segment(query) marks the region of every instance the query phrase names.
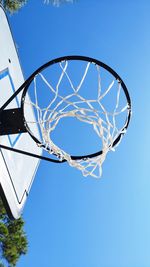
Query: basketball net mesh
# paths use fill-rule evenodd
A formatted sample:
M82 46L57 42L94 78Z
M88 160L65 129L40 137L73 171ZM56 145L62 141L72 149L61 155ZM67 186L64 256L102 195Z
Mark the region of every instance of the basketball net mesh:
M30 104L36 110L37 116L37 124L42 136L41 145L37 144L42 147L50 153L56 155L60 161L65 160L69 163L69 165L76 168L80 170L84 176L100 177L102 173L102 165L105 159L107 154L110 150L114 150L112 147L113 142L119 135L124 133L123 130L125 127L118 129L116 123L116 117L128 109L128 105L127 104L118 111L119 102L120 96L121 85L119 81L117 81L117 93L115 102L115 106L113 112L108 112L102 103L102 99L104 99L113 87L114 83L116 83L116 80L111 81L108 87L103 94L101 91L101 87L100 66L95 64L98 79L97 94L97 99L92 100L86 99L80 95L80 90L84 82L91 64L91 62L87 63L84 73L77 87L75 87L67 71L68 61L64 61L59 63L61 70L61 74L57 83L55 89L41 72L37 74L34 79L34 87L35 101L25 102L25 104ZM74 117L84 123L92 125L93 129L101 140L102 146L102 154L91 158L85 158L80 160L76 160L72 159L70 155L54 143L51 138L51 134L55 129L61 119L66 117ZM53 95L53 98L47 107L41 109L38 103L37 88L37 77L40 77L45 84L49 89ZM59 88L65 75L71 87L72 93L64 97L59 92ZM95 104L100 108L97 109L95 108ZM34 122L28 122L29 124Z

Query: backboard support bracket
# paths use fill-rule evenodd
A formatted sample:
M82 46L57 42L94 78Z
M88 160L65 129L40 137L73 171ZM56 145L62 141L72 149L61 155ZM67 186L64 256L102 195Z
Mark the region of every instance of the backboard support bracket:
M22 112L22 108L6 109L5 109L19 93L23 90L25 82L10 98L6 101L0 109L0 136L12 134L22 133L26 133L27 132L26 128L24 124ZM0 148L8 150L14 152L18 153L35 158L41 159L47 161L55 163L61 163L66 162L66 160L58 161L58 159L54 159L47 157L28 152L20 149L15 149L17 148L7 146L2 144L0 144Z
M59 161L54 159L43 156L42 156L32 153L22 150L13 148L14 147L11 147L0 144L0 148L12 151L13 152L19 153L24 155L40 159L55 163L63 163L67 161L65 160Z
M14 109L10 109L2 110L0 113L0 136L3 135L17 134L20 133L27 132L26 128L23 121L22 111L21 108L12 108Z

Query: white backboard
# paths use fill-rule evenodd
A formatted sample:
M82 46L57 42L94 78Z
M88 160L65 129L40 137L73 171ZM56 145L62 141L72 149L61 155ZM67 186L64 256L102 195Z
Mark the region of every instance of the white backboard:
M27 156L3 149L0 149L0 173L1 195L3 200L10 215L11 216L16 219L20 217L21 214L32 184L39 163L38 159ZM24 79L18 56L15 45L6 15L2 7L0 7L0 108L8 99L23 83ZM36 146L35 142L31 138L28 133L0 136L0 144L11 147L19 149L40 155L41 155L41 149ZM21 94L20 94L5 108L8 109L20 107L20 102ZM31 108L29 108L29 113L32 119L34 115Z

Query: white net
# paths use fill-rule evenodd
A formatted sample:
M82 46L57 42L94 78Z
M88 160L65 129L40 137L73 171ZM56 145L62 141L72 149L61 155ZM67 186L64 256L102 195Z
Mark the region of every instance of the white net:
M71 61L66 61L58 63L59 71L58 79L56 84L52 87L51 76L49 79L42 72L37 74L34 79L34 101L32 96L30 101L26 99L24 105L31 105L36 112L36 121L30 121L26 118L29 128L33 124L37 123L41 136L41 141L40 139L41 146L51 154L57 156L60 161L65 160L69 163L69 165L80 170L84 176L100 177L102 173L102 165L108 152L113 149L113 143L117 137L122 135L125 128L118 119L121 114L125 113L125 118L127 117L128 109L127 101L120 101L120 97L122 94L122 89L120 81L115 79L112 75L109 79L104 77L107 81L103 84L101 75L102 67L90 62L86 63L82 72L82 78L81 76L77 85L72 80L69 70L68 72ZM97 156L74 160L70 154L53 142L52 137L52 133L56 128L59 122L66 117L72 117L84 123L91 125L96 134L101 139L101 154ZM85 79L89 80L88 74L92 65L96 74L96 91L95 98L90 99L86 97L81 93L81 89L85 84ZM46 86L52 97L47 106L41 106L38 94L39 87L38 84L38 78ZM113 105L104 100L111 97L111 91L114 91ZM66 94L62 94L61 87L65 77L66 83L65 88L63 88ZM66 87L70 87L68 94ZM91 75L91 80L94 77Z

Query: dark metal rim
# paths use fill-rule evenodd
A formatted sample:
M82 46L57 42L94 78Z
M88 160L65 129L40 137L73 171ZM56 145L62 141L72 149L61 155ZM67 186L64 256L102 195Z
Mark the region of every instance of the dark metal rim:
M27 80L24 84L24 87L21 99L21 106L23 117L24 123L28 133L29 133L32 138L36 143L41 144L41 143L34 135L30 129L25 119L24 112L24 100L29 87L35 76L46 68L54 64L67 60L67 61L72 60L77 60L90 62L95 64L103 68L113 75L115 78L115 79L119 81L125 94L128 106L128 114L124 125L118 137L116 138L111 146L112 147L116 146L118 144L122 137L125 133L128 127L131 117L131 100L126 86L122 79L120 77L114 70L104 63L100 61L93 58L88 57L84 56L73 55L71 56L66 56L54 59L46 63L37 69ZM72 156L70 157L74 160L78 160L82 159L91 158L101 155L103 153L102 150L95 153L82 156ZM56 161L59 162L60 162L60 160Z

